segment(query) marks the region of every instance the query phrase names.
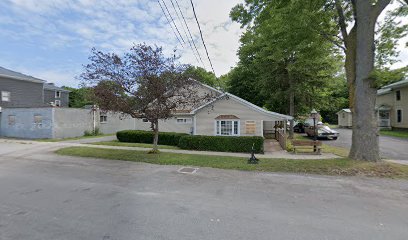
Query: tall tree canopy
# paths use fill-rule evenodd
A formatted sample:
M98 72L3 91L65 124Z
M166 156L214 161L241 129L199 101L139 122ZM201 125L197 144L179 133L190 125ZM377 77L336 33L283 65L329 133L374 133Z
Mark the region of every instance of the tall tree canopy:
M86 87L75 88L69 87L64 87L66 86L62 87L70 91L69 98L69 107L76 108L81 108L85 106L86 105L91 105L93 104L92 95L92 88Z
M329 22L330 16L322 9L323 0L308 1L308 4L301 0L277 1L246 1L248 9L241 5L237 5L231 12L231 18L247 29L241 39L241 46L239 50L240 63L238 67L241 71L245 69L249 77L244 80L242 76L237 76L236 80L242 84L230 83L233 91L238 90L244 86L249 86L257 89L265 99L264 106L270 109L295 116L309 112L312 107L319 108L330 96L330 82L339 70L339 54L335 45L327 40L315 27L321 23L323 18L328 20L322 22ZM253 83L243 83L244 81L255 82L255 87Z
M378 17L391 2L391 0L312 0L308 1L294 0L246 0L244 4L236 5L231 12L232 19L241 23L247 30L241 41L243 45L255 43L254 38L261 38L265 36L275 37L269 39L275 46L279 46L278 53L272 52L261 57L259 53L266 46L257 46L247 50L247 59L240 58L242 62L260 59L269 59L274 62L275 56L289 47L296 41L297 37L307 36L303 44L297 43L302 47L309 48L315 45L320 36L325 38L324 44L321 40L322 51L330 42L343 51L345 58L344 66L349 90L350 106L353 111L353 139L350 157L356 159L375 161L379 160L378 131L375 110L376 89L378 85L375 72L374 61L378 69L392 62L398 54L396 47L397 40L406 34L406 26L401 24L398 17L407 15L406 4L408 0L393 2L400 3L399 7L388 13L383 22L378 24ZM277 43L275 39L291 33L293 37L283 44ZM273 35L266 31L258 31L264 22L268 23L265 29L274 32L281 30L279 34ZM296 69L302 69L302 65L292 65ZM316 65L320 66L322 62L316 61ZM318 60L308 57L311 62ZM273 19L277 22L268 22L268 20ZM277 73L270 73L269 76L273 76ZM294 48L289 48L291 54ZM279 20L286 17L286 21ZM310 73L308 76L315 79ZM271 50L274 46L268 46ZM301 85L297 81L295 85ZM318 87L319 92L323 89ZM314 88L310 86L307 90Z

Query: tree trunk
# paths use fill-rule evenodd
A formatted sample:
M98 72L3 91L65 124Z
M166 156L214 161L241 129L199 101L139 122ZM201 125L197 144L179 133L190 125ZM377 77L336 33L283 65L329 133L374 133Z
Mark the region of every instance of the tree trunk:
M293 117L294 117L295 113L295 101L294 85L293 81L289 73L288 73L289 91L289 115ZM290 120L290 125L289 138L292 139L293 139L294 135L294 119Z
M157 153L158 151L158 147L159 131L158 120L155 120L152 124L154 133L153 146L152 153Z
M355 96L355 92L356 70L356 26L354 26L351 30L348 36L346 37L345 42L346 49L345 52L345 70L347 82L349 93L349 107L353 112L354 106Z
M356 0L356 76L354 100L352 144L349 157L356 160L376 161L380 161L379 150L379 143L377 122L377 118L375 113L376 91L374 87L373 80L370 75L374 68L374 55L375 47L374 43L375 25L377 16L373 17L373 6L371 1L363 0Z

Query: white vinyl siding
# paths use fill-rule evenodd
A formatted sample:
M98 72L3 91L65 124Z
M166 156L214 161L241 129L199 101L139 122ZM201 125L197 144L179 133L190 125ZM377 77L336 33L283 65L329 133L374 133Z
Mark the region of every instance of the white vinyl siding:
M228 99L222 99L217 101L212 104L212 106L208 106L197 112L195 119L196 119L196 128L195 135L216 135L216 123L215 118L221 115L234 115L239 118L240 122L239 129L239 136L263 136L262 127L262 121L277 121L281 119L272 117L251 108L238 102L231 98ZM255 133L251 134L247 134L245 128L245 121L255 121L256 126ZM229 119L232 120L239 120L237 119Z

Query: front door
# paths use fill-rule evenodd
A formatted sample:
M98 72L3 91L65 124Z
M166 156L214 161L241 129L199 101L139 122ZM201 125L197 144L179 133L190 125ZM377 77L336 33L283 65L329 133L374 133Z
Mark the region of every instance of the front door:
M389 128L390 126L390 111L388 110L379 110L379 114L378 125L380 128Z

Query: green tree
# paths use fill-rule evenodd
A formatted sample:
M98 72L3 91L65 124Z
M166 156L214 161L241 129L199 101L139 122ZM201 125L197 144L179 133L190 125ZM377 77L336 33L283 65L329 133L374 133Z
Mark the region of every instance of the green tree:
M362 160L375 161L380 160L379 153L377 121L375 111L376 90L378 86L376 77L375 60L377 60L377 68L380 68L391 62L397 56L396 45L397 40L406 34L406 27L402 26L398 18L407 15L406 4L408 0L400 1L393 1L401 4L398 9L390 12L383 23L378 23L377 18L392 1L388 0L354 0L290 1L276 0L272 1L264 0L246 0L245 5L241 4L234 7L231 13L232 18L240 22L251 30L257 27L264 17L269 18L265 11L271 5L275 5L278 9L283 8L291 3L301 2L302 6L292 9L286 14L294 19L310 15L310 10L314 8L316 14L320 16L320 21L314 21L298 22L300 26L304 27L310 31L316 32L344 51L345 58L344 65L349 91L349 100L353 113L353 134L350 158ZM302 35L304 29L291 29L283 25L279 29L294 30ZM291 26L289 17L287 26ZM309 44L315 44L312 40ZM258 57L255 53L252 57ZM257 36L263 34L259 32Z
M311 107L318 107L326 96L328 83L339 70L337 62L340 60L334 44L326 40L315 28L324 18L331 18L321 7L324 1L318 0L309 1L309 5L300 0L280 1L247 1L250 6L247 10L241 5L237 5L231 12L232 19L240 23L247 30L241 39L242 44L239 50L240 64L254 72L261 94L266 97L265 106L276 111L287 113L292 116L309 112ZM251 8L261 2L258 8Z
M184 73L188 76L203 83L216 88L224 88L225 86L215 75L213 72L205 70L204 68L194 66L190 65L185 71Z
M92 89L88 87L75 88L69 87L62 87L70 91L69 98L69 107L76 108L81 108L85 106L86 105L91 105L93 104L92 97Z

